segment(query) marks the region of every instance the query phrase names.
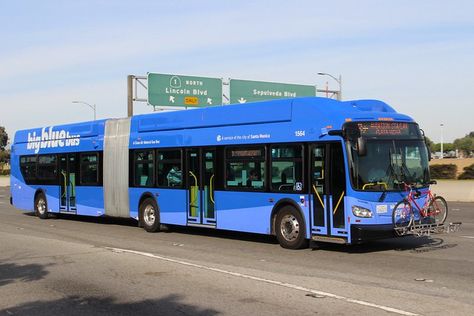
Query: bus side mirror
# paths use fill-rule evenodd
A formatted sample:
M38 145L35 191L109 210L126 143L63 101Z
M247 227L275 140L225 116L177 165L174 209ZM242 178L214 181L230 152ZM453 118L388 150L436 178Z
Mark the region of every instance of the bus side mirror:
M426 140L426 138L424 138L424 142L427 150L428 156L428 161L431 161L432 159L431 151L429 146Z
M357 152L359 156L366 156L367 152L366 143L366 141L364 137L358 137L357 140Z

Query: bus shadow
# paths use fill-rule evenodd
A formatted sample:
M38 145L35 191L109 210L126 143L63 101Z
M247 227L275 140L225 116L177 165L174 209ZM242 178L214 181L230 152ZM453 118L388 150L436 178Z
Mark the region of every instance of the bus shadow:
M217 238L236 240L240 240L250 242L272 244L279 244L274 236L259 234L222 230L199 227L185 226L163 225L159 233L177 233L185 235L196 235ZM137 227L138 230L143 230L142 228L138 228L138 223L135 219L131 218L103 217L81 216L59 213L51 213L48 220L64 220L85 223L90 223L102 225L113 225L133 227ZM23 213L28 216L36 216L34 212Z
M187 226L179 226L167 225L163 232L173 233L177 233L189 235L196 235L209 237L243 241L250 242L270 244L278 244L275 236L260 234L248 233L232 231L213 229L197 227Z
M48 301L34 301L7 308L0 310L0 315L181 315L217 315L221 313L216 310L208 308L195 306L188 303L183 303L184 299L183 295L171 294L167 296L159 299L149 299L136 302L118 302L114 297L106 297L102 298L82 296L70 296L60 299Z
M325 245L318 248L319 249L339 251L356 254L361 253L367 253L389 251L399 251L415 253L423 253L446 249L453 248L459 244L453 243L446 243L444 239L439 237L418 237L408 236L401 238L396 238L374 241L368 242L363 244L349 245Z
M312 250L322 250L351 253L366 253L388 251L392 250L397 251L407 251L415 253L422 253L451 248L456 247L457 243L445 243L444 239L439 237L419 237L407 236L400 238L395 238L373 241L361 244L349 245L345 245L326 243L318 243ZM201 236L258 243L267 244L279 244L275 237L276 236L223 230L186 226L163 225L162 229L159 233L177 233L187 235L197 235ZM62 219L70 221L99 224L100 225L113 225L133 227L137 227L137 220L130 218L103 217L81 216L66 214L59 214L55 213L50 215L50 219ZM28 212L24 215L31 216L36 216L34 212Z
M137 221L132 218L127 218L109 217L105 216L101 217L78 215L59 213L49 213L49 216L47 220L59 220L63 219L69 221L89 223L112 225L127 226L137 226ZM25 215L35 217L37 215L33 212L27 212L23 214Z

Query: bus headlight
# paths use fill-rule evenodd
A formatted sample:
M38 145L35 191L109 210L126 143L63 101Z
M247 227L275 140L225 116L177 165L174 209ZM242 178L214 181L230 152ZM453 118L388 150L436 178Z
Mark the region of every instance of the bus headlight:
M368 209L358 206L352 206L352 211L355 216L365 218L371 218L372 216L372 212Z

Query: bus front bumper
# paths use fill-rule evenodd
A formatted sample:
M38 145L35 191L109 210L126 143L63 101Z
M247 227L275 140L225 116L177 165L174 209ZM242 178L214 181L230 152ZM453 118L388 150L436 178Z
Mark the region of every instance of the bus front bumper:
M392 224L382 224L378 225L351 225L351 243L362 243L368 241L380 239L384 239L396 237L394 229Z

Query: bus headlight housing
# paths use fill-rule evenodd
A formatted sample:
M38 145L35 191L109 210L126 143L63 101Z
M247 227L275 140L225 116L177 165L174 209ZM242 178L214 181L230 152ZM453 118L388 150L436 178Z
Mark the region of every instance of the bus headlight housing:
M352 211L355 216L365 218L370 218L372 217L372 213L369 209L358 206L352 206Z

